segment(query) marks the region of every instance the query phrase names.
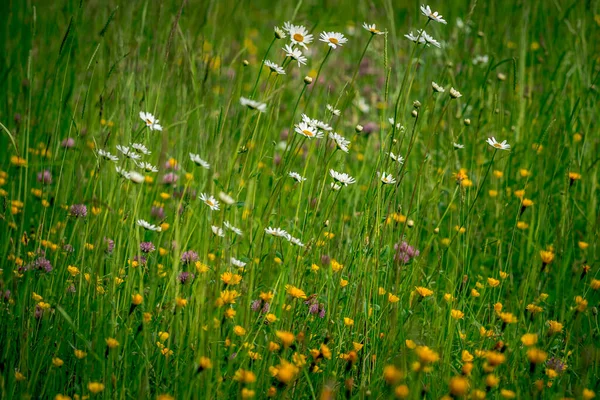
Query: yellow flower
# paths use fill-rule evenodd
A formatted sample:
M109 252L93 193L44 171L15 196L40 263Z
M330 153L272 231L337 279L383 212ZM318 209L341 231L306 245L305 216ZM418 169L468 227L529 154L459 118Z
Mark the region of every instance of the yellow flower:
M600 280L598 279L592 279L590 283L591 288L594 290L599 290L600 288Z
M167 332L163 332L161 330L158 334L158 337L161 342L165 342L170 336L171 335Z
M563 324L553 320L549 320L551 321L548 321L549 329L550 334L553 334L562 332L563 328Z
M530 363L537 364L545 362L547 357L547 353L544 351L536 348L532 348L527 351L527 356L530 362Z
M272 323L277 321L277 319L276 315L272 313L268 313L265 317L265 319L268 323Z
M549 264L553 261L554 257L554 253L550 250L546 251L547 250L542 250L539 252L541 260L545 264Z
M393 293L388 293L388 301L391 303L395 303L399 301L399 297L395 295L391 294Z
M306 299L307 297L304 291L294 286L290 285L285 285L285 289L288 294L294 298L301 299Z
M292 345L293 341L295 340L295 336L292 332L284 331L278 331L280 330L276 331L276 335L282 342L284 346L284 348L287 348Z
M464 396L467 392L469 387L469 383L467 379L462 376L456 376L451 378L449 383L450 391L453 396L459 397Z
M242 279L242 275L234 274L230 272L226 272L221 275L221 280L227 285L236 285L240 283Z
M143 297L140 293L132 295L132 304L136 306L137 306L143 303Z
M238 325L234 327L234 334L236 334L238 336L242 336L246 334L246 329L239 325Z
M354 325L354 320L350 318L346 317L344 317L344 322L345 326L348 326L349 327Z
M220 296L217 300L217 305L221 306L227 304L234 304L237 297L241 296L240 295L236 290L225 290L220 292Z
M416 287L416 290L418 294L422 297L428 297L432 295L433 295L433 291L427 288L423 287Z
M177 297L176 299L176 303L177 307L182 308L186 306L187 306L188 300L184 298L180 297Z
M434 351L428 347L426 346L418 346L415 350L416 353L422 363L433 363L438 361L439 359L439 354Z
M583 241L579 241L578 243L578 247L582 250L586 250L587 249L589 245L588 243Z
M513 391L505 389L501 389L500 393L501 397L505 398L506 399L511 399L516 398L516 393Z
M472 362L474 359L473 355L467 350L463 350L461 354L461 360L464 362Z
M67 268L68 271L71 276L73 277L77 276L80 272L78 268L70 265Z
M463 318L464 317L464 313L461 311L456 309L452 309L451 312L451 317L454 319L458 320Z
M588 302L587 300L580 296L577 296L575 299L577 305L576 307L577 311L582 312L587 308Z
M585 400L590 400L596 397L596 396L595 392L590 389L584 388L582 394L582 398Z
M406 341L405 339L405 343L407 347L407 348L411 349L415 349L416 347L416 346L415 342L409 339L407 339Z
M210 358L202 356L199 361L199 370L211 369L212 367L212 363L210 359Z
M399 383L399 382L404 376L404 375L400 369L393 365L387 365L384 367L383 374L384 380L385 380L387 384L391 385Z
M402 399L404 399L408 397L410 393L409 390L408 386L404 384L397 386L395 390L394 391L396 397Z
M88 385L88 389L92 394L96 394L102 392L105 388L104 384L96 382L90 382Z
M119 343L116 339L112 338L109 338L105 339L108 348L113 349L119 346Z
M81 350L77 349L75 349L74 352L75 357L79 359L82 359L86 357L87 355L87 353Z
M65 362L61 359L57 357L53 357L55 358L52 358L52 364L56 367L61 367L64 363Z
M490 287L495 287L499 286L500 282L499 280L492 278L488 278L487 281Z
M26 379L25 375L18 371L16 371L15 374L15 379L20 382L26 380Z
M538 338L537 334L527 333L521 337L521 342L526 346L532 346L536 344L538 340Z
M32 296L33 300L37 302L41 302L39 301L43 300L43 297L34 292L33 291Z
M332 259L331 262L331 267L333 272L339 272L344 266L334 259Z

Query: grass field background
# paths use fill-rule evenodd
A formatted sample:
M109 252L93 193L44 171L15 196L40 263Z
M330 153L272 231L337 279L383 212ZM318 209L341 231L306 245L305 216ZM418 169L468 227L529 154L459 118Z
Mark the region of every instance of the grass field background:
M424 16L419 2L399 1L80 1L7 1L2 4L0 75L0 396L7 399L252 398L593 398L600 390L599 164L600 1L457 1L429 4L448 24ZM306 66L286 56L282 48L291 42L288 21L315 36L306 49L296 44L306 58ZM319 41L321 32L341 32L347 40ZM263 64L267 59L283 67L283 75ZM487 143L492 137L511 146L507 150ZM157 117L160 131L146 115ZM109 151L118 161L101 156Z

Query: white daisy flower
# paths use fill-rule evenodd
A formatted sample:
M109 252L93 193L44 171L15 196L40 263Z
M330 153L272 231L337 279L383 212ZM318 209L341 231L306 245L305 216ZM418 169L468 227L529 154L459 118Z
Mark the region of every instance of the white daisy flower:
M285 70L282 67L275 63L269 60L264 61L264 65L268 67L271 71L272 72L274 72L280 75L286 74Z
M158 168L152 165L151 163L147 162L139 162L135 161L136 166L137 166L147 172L158 172Z
M394 118L388 118L388 122L393 126L394 125L396 126L396 129L401 129L402 127L403 126L399 123L396 123L395 125L395 121Z
M211 229L214 235L220 237L224 237L225 235L223 229L219 227L212 225L211 224Z
M330 185L330 188L335 191L337 191L341 189L342 187L343 186L334 182L333 181Z
M320 132L316 127L311 126L304 122L301 122L295 126L295 132L296 132L310 139L315 138L322 138L324 133Z
M159 226L154 225L144 220L140 219L139 218L136 222L137 225L147 230L149 230L159 232L163 229Z
M425 41L427 44L431 44L439 48L441 48L441 44L431 36L424 31L422 33L422 37Z
M474 65L481 64L487 64L489 60L489 56L487 55L477 55L472 61L472 62Z
M298 62L298 66L304 65L307 63L307 59L304 55L303 57L301 50L297 49L287 43L282 49L283 49L287 57L289 57Z
M333 179L337 182L342 184L345 186L347 186L356 182L354 178L350 176L346 173L340 173L332 169L330 169L330 174Z
M356 105L359 110L364 113L368 113L370 111L370 107L369 105L363 97L358 97L356 101Z
M211 195L209 195L205 193L201 193L200 197L199 197L210 209L214 211L218 211L220 206L218 201Z
M453 143L453 147L456 149L463 149L465 146L461 144L457 143Z
M313 40L313 35L308 33L308 30L304 26L291 24L289 23L284 24L284 28L289 32L290 38L292 44L301 46L306 49L307 47L306 45L311 43Z
M398 155L396 155L392 152L389 153L390 158L391 158L395 161L401 164L405 163L404 162L404 158L402 156Z
M140 155L130 149L129 147L125 146L117 145L116 147L118 151L119 151L124 155L129 158L133 160L138 160L142 157Z
M394 184L397 182L393 177L391 174L386 175L386 174L387 173L383 172L380 179L383 184Z
M330 131L333 129L331 126L324 122L317 119L313 119L309 118L306 114L302 114L301 116L303 121L304 122L308 125L325 131Z
M163 127L159 124L159 120L154 117L151 113L144 112L140 112L139 115L141 119L145 122L147 127L151 130L155 130L162 131Z
M509 150L511 146L508 144L506 140L505 140L501 143L497 142L495 138L493 137L489 138L488 137L487 142L488 144L496 149L505 150Z
M417 30L417 35L413 35L412 30L409 34L405 34L404 36L413 42L422 44L426 43L425 39L422 34L421 31L422 30Z
M286 238L284 239L290 240L290 234L286 231L280 228L275 228L269 227L264 229L266 234L271 235L277 237Z
M146 147L145 145L138 143L134 143L130 145L132 146L131 147L138 152L143 154L146 155L150 155L151 153Z
M376 28L376 24L367 24L365 21L362 26L364 26L362 27L371 33L371 34L376 35L374 34L381 35L385 33L383 32L382 32Z
M331 112L332 114L336 116L340 116L341 115L341 111L339 109L335 109L332 105L328 104L326 106L327 110Z
M200 157L198 154L190 153L189 152L189 156L192 162L193 162L197 165L202 167L206 169L208 169L210 168L210 164L201 158Z
M128 179L133 182L137 184L143 183L145 180L145 176L135 171L129 171L128 174Z
M241 236L242 234L242 230L229 223L228 221L224 221L224 226L236 234Z
M300 247L304 247L305 246L301 241L301 240L292 236L290 236L289 240L291 243Z
M335 49L338 47L336 46L341 46L346 43L347 43L347 39L345 37L342 33L334 32L323 32L320 34L320 38L319 40L328 44L331 48Z
M447 24L447 23L437 11L436 12L432 12L431 8L428 6L423 5L419 8L421 8L421 12L431 20L435 21L440 23Z
M233 265L239 268L243 268L245 267L247 263L237 259L233 257L231 257L230 260L232 265Z
M292 178L298 182L302 182L307 180L306 178L302 177L299 173L295 172L290 172L289 171L288 176Z
M225 193L221 191L218 196L219 196L220 200L224 202L225 204L230 205L234 204L235 202L235 201L232 197Z
M457 90L452 87L451 87L449 92L451 97L455 99L462 97L462 94Z
M130 173L126 170L118 166L116 166L116 172L124 178L126 179L130 179Z
M350 150L348 146L352 143L350 141L346 139L342 136L334 132L330 132L329 134L329 138L333 140L336 144L337 148L346 153Z
M445 89L441 86L436 83L437 82L432 81L432 87L435 92L441 93L445 92Z
M274 28L274 32L275 36L279 39L284 39L286 36L286 34L284 30L276 26Z
M266 112L267 107L266 103L263 103L249 99L244 97L240 97L240 104L249 108L253 110L257 110L262 113Z
M97 152L98 155L103 158L107 160L115 162L119 160L117 156L113 155L109 152L101 149L100 148Z

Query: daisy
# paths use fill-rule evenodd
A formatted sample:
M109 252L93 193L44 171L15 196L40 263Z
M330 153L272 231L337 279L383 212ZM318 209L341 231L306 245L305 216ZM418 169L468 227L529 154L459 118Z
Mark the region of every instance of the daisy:
M296 172L290 172L289 171L288 176L292 178L298 182L301 182L306 181L306 178L302 177L301 175Z
M280 39L284 39L286 36L286 34L284 30L276 26L274 28L274 33L276 38Z
M417 35L413 35L412 31L408 34L403 35L410 40L416 43L421 43L421 44L425 43L425 40L420 30L417 30Z
M236 234L241 236L242 234L242 230L229 223L228 221L224 221L224 226Z
M489 138L488 137L487 142L488 144L496 149L505 150L509 150L511 146L508 144L506 140L505 140L501 143L497 142L495 138L493 137Z
M310 139L315 138L321 138L323 137L323 133L321 132L316 128L307 124L306 122L301 122L295 126L295 132L296 132Z
M290 236L290 238L289 240L291 243L300 247L304 247L305 246L301 241L300 239Z
M233 265L239 268L243 268L245 267L247 263L237 259L233 257L231 257L230 260Z
M146 221L141 219L138 219L136 222L137 225L147 230L155 231L157 232L159 232L163 229L159 226L153 225Z
M432 87L434 91L440 93L442 93L446 90L441 86L437 84L438 83L432 81Z
M103 158L107 160L115 162L119 160L117 156L113 155L109 152L101 149L100 148L97 152L98 155Z
M138 160L142 157L140 155L132 151L129 147L125 146L117 145L116 147L118 151L119 151L127 157L133 160Z
M154 166L148 162L135 162L135 163L139 168L143 169L147 172L158 172L158 168Z
M269 228L265 228L265 233L272 236L284 238L288 240L290 240L290 234L286 231L280 228L276 228L268 227Z
M206 169L208 169L210 168L210 164L201 158L200 157L199 155L191 153L189 153L190 158L192 162L193 162L197 165L202 167Z
M391 174L386 175L386 174L384 171L381 175L381 182L384 184L395 184L396 182L396 181Z
M224 237L225 235L223 229L219 227L212 225L211 224L211 229L214 235L220 237Z
M463 149L465 146L461 144L457 143L453 143L454 148L457 149Z
M396 129L400 129L402 127L400 123L395 124L395 122L394 118L388 118L389 123L396 126Z
M356 182L354 178L350 176L346 173L341 173L337 172L332 169L330 169L330 174L335 181L347 186Z
M449 92L451 97L455 99L462 97L462 94L457 90L452 87L451 87Z
M431 8L428 6L422 5L420 8L422 13L426 16L431 20L445 24L447 24L447 23L437 11L436 12L432 12Z
M274 72L280 75L285 74L286 74L285 70L277 64L269 60L264 61L264 65L268 67L271 71L272 72Z
M159 120L154 117L151 113L144 112L140 112L139 115L141 119L145 122L147 127L151 130L155 130L162 131L163 127L159 124Z
M126 179L130 179L130 173L126 170L118 166L116 166L116 172L124 178Z
M479 55L475 57L472 62L474 65L481 64L487 64L489 60L489 56L487 55Z
M320 41L327 43L329 47L330 47L336 50L337 46L341 46L346 43L347 43L347 40L342 33L332 32L322 32L320 35Z
M304 65L307 63L307 59L304 55L303 57L301 50L297 49L292 46L288 44L286 44L283 49L287 57L289 57L298 62L298 66Z
M376 24L367 24L365 21L362 26L363 26L363 28L370 32L372 33L370 34L376 35L374 34L381 35L385 33L383 32L382 32L376 28Z
M150 155L151 153L145 146L145 145L138 143L134 143L130 146L136 151L145 155Z
M202 192L199 198L213 211L218 211L220 206L218 201L211 195L206 194Z
M301 46L307 49L306 45L311 43L313 40L313 35L308 33L308 31L305 27L300 25L296 26L288 22L284 25L284 29L289 33L292 44Z
M234 204L235 202L235 201L232 197L225 193L221 191L218 196L219 196L220 200L224 202L225 204L230 205Z
M324 131L332 131L333 129L331 126L324 122L319 120L312 120L314 125L312 125Z
M350 141L349 141L342 136L334 132L330 132L329 134L329 138L335 141L337 148L341 150L346 153L348 153L349 149Z
M332 113L332 114L336 116L340 116L341 115L341 111L338 109L336 109L332 106L328 104L327 103L326 109Z
M422 37L428 45L431 44L439 48L441 48L441 47L440 43L431 36L424 31L422 33Z
M262 113L266 112L266 107L267 107L266 103L262 103L244 97L240 97L240 103L242 106L246 106L251 109L253 110L257 110Z
M330 187L332 190L337 191L341 189L342 187L342 185L340 185L334 182L333 181L330 185Z
M396 155L392 152L389 153L390 158L391 158L395 161L401 164L405 163L404 162L404 158L402 156L398 155Z
M133 182L137 184L143 183L145 180L145 176L135 171L129 171L128 174L128 179Z

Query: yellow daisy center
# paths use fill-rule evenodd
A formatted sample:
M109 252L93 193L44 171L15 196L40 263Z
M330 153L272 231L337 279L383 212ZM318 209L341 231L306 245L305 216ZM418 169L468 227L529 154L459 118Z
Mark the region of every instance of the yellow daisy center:
M303 35L299 33L296 33L293 35L293 39L298 42L303 42L304 38L304 36Z
M146 119L146 121L147 125L151 125L152 123L152 121L148 119Z
M214 203L210 200L206 200L206 204L212 207L213 205L214 207Z
M499 143L496 143L492 145L496 148L500 148L503 146Z
M314 135L314 133L312 131L308 130L302 130L303 134L309 137L313 137Z
M328 39L330 40L329 41L332 43L337 45L338 43L339 45L339 42L337 38L332 37Z

